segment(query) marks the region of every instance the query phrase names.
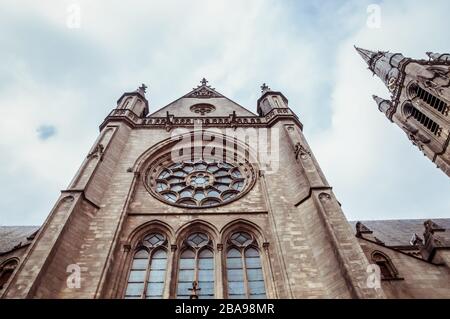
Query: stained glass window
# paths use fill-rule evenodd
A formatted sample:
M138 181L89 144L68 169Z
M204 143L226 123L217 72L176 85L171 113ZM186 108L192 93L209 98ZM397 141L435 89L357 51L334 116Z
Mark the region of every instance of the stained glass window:
M230 236L230 240L231 246L227 253L226 258L227 282L228 297L235 299L249 298L251 299L266 298L264 278L258 249L251 245L254 241L251 235L245 232L236 232Z
M191 289L194 281L197 282L199 290L197 292L197 296L202 299L207 299L214 298L214 276L214 256L213 252L208 245L210 241L207 235L199 231L188 236L186 240L187 248L181 253L179 261L178 281L177 288L177 298L184 299L190 298L192 292Z
M202 249L198 255L198 286L202 289L198 292L199 298L205 299L209 299L214 297L214 260L212 251L208 249Z
M223 162L201 160L196 162L186 161L171 164L163 169L155 175L155 183L153 189L164 199L168 202L190 207L195 206L200 207L215 206L233 199L246 188L246 179L241 171L239 167Z
M167 266L167 252L165 247L166 241L165 236L159 233L154 233L144 237L142 241L142 246L145 246L135 252L132 262L125 294L125 299L139 299L143 298L152 299L157 299L162 298L165 285L165 277Z

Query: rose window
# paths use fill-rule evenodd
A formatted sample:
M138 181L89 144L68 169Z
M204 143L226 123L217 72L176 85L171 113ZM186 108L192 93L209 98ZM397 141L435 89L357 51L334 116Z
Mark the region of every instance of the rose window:
M156 169L151 170L151 175L146 177L151 192L164 201L171 204L187 207L209 207L218 205L229 202L239 197L248 191L254 179L253 171L250 165L246 164L238 164L234 165L223 161L220 161L216 160L201 160L195 161L187 160L174 163L167 163L161 162Z

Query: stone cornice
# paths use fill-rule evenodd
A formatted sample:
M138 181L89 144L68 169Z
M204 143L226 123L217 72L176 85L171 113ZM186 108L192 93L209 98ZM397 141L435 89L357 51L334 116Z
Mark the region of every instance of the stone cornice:
M228 116L214 117L179 117L169 114L165 117L140 117L130 110L126 109L113 109L100 126L100 131L111 121L124 121L133 128L162 128L168 130L179 127L193 127L196 125L201 125L207 127L230 127L234 128L239 127L271 127L277 122L281 120L288 119L294 121L302 130L303 126L294 113L289 108L276 108L271 110L268 114L263 117L255 116L238 116L234 113Z

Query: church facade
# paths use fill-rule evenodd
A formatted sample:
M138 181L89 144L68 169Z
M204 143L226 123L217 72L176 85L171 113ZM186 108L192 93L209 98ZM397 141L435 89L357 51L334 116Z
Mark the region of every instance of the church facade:
M0 233L5 235L0 245L0 293L2 298L353 298L450 297L450 265L449 220L364 222L352 223L348 222L303 133L301 120L292 112L284 95L263 85L255 114L219 93L204 78L198 87L163 108L151 112L144 84L135 91L124 93L100 127L100 134L67 189L63 190L44 224L38 229L0 228ZM435 159L444 168L444 156Z

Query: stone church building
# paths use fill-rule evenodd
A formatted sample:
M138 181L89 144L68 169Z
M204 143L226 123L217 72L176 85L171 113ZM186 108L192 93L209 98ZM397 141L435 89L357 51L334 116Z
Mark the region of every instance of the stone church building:
M450 219L348 222L304 135L301 121L288 106L288 98L264 85L254 113L216 91L205 79L193 90L159 110L148 105L145 84L135 91L124 93L100 126L100 134L68 187L63 191L41 227L0 227L0 294L1 298L384 298L450 298ZM384 79L395 94L393 102L376 98L382 112L407 132L408 136L440 169L449 174L448 76L449 61L435 54L430 61L409 61L405 67L402 56L357 49L376 74L390 73ZM399 83L407 78L416 82L407 85Z

